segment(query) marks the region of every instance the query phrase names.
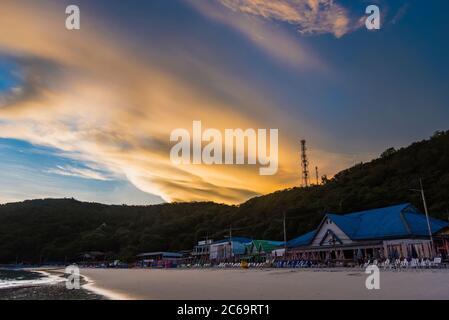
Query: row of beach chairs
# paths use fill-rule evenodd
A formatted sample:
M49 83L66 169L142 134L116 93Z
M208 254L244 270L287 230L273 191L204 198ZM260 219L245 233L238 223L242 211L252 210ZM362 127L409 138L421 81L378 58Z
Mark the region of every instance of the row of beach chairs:
M219 268L225 269L228 268L240 268L242 267L241 263L221 263L216 267ZM264 263L248 263L248 268L263 268L267 265Z
M366 268L372 264L384 269L384 270L399 269L430 269L446 267L446 266L442 264L442 258L436 258L432 261L429 259L418 259L412 258L414 259L396 259L392 260L388 259L382 262L375 260L371 263L370 261L364 264L362 268Z
M428 259L392 259L394 260L386 259L385 261L371 260L363 264L359 265L359 267L365 269L370 265L374 265L384 270L416 269L428 269L445 268L449 266L443 264L441 258L436 258L432 261ZM317 264L312 261L306 260L296 260L284 261L275 261L272 263L249 263L244 267L253 268L263 268L267 267L282 268L319 268L329 266L325 264ZM214 267L221 269L241 268L242 264L238 262L236 263L221 263ZM180 265L181 268L192 268L199 269L212 267L214 265L210 264L192 264Z
M277 261L274 263L274 267L277 268L311 268L315 266L311 261L305 260L295 260L293 261Z
M182 268L192 268L196 269L209 268L213 265L210 264L182 264L177 267Z

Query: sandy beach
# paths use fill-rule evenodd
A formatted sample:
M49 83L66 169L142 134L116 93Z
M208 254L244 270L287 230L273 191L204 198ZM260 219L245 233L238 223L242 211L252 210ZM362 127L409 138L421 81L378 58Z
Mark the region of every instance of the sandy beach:
M81 273L91 281L90 289L99 294L103 294L113 299L185 300L274 300L329 299L361 299L365 300L392 299L449 299L449 272L444 270L408 271L399 272L391 271L381 272L380 282L381 290L366 290L365 283L367 276L361 270L294 270L282 269L260 270L222 270L216 269L194 270L152 270L132 269L128 270L112 269L82 269Z

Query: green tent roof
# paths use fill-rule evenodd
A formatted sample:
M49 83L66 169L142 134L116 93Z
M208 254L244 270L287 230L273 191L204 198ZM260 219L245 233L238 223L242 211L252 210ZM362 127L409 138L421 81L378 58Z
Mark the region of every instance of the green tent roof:
M279 247L283 245L283 242L278 241L262 240L253 240L252 242L247 245L247 248L252 251L249 253L252 253L255 248L257 252L262 252L269 253Z

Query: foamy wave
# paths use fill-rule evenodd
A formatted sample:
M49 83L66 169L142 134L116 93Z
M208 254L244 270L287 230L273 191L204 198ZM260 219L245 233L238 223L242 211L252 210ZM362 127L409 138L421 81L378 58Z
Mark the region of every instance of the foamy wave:
M66 281L64 278L41 271L37 271L40 273L45 276L43 278L31 280L1 280L0 278L0 290L3 289L23 287L33 286L44 285L54 284Z

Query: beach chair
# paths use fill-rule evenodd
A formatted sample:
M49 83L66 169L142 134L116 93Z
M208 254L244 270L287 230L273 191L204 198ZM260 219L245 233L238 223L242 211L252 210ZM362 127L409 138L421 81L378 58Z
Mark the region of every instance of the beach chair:
M430 266L434 268L440 268L441 266L442 260L443 259L439 257L435 257L433 262L430 262Z
M422 258L421 261L419 263L419 267L421 268L425 268L426 267L425 262L424 258L423 260Z
M408 268L409 264L408 260L405 258L404 259L401 263L401 268Z

